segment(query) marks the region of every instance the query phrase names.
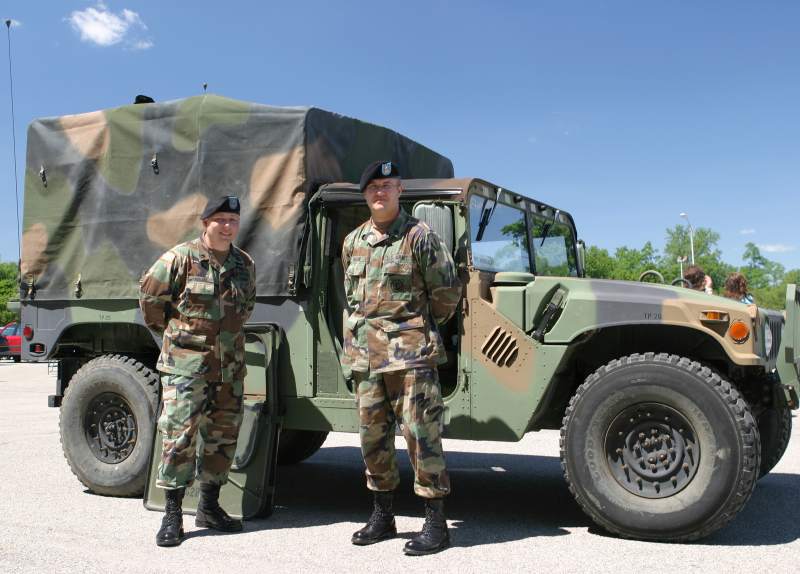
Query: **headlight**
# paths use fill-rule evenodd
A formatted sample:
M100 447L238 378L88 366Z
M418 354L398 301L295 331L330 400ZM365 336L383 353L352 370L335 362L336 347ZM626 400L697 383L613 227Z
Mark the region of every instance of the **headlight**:
M771 326L768 320L764 322L764 326L765 324L764 333L764 351L765 357L769 357L771 350L773 342L773 336Z
M750 329L744 321L736 320L729 326L728 333L735 343L740 344L744 343L750 337Z

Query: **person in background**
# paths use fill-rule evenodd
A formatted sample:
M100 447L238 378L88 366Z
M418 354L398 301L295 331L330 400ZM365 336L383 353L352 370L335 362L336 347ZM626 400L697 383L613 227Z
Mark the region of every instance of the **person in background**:
M753 296L748 291L747 281L743 274L738 272L734 272L729 275L725 281L724 292L725 297L737 300L742 303L749 304L754 304L755 302Z
M703 291L708 294L713 294L713 281L710 276L706 275L700 266L690 265L684 273L684 278L688 283L689 288L694 290Z

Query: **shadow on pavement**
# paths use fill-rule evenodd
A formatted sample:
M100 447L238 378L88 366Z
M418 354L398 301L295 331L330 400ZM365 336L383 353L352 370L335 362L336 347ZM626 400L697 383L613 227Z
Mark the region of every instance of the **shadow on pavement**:
M573 502L563 479L558 459L553 457L451 452L446 453L454 490L446 505L454 546L470 546L510 541L541 536L556 536L568 534L564 526L588 526L590 522ZM360 524L366 521L371 511L372 498L364 485L363 466L360 450L355 447L322 448L314 457L301 464L279 468L275 513L270 518L248 521L244 528L249 531L312 526L345 522ZM396 494L394 506L398 515L418 517L422 525L423 503L413 493L413 477L405 450L397 449L402 483ZM399 538L409 538L417 532L399 532Z
M783 544L792 542L800 538L800 523L795 515L800 504L800 475L792 474L773 473L766 476L759 481L751 498L736 518L726 527L709 537L698 542L703 545L728 546L754 546Z
M591 532L601 536L611 536L591 522L575 503L565 483L557 457L455 452L446 453L454 490L446 505L454 546L464 547L513 541L533 537L566 535L569 527L589 527ZM302 464L279 467L275 513L272 517L245 522L245 531L306 527L347 522L358 524L365 522L371 510L371 496L365 489L360 449L353 447L332 447L323 449ZM752 546L785 544L800 538L800 523L796 518L796 508L800 500L800 475L778 473L768 475L759 482L751 499L740 514L726 528L695 544L721 546ZM398 449L401 477L401 485L395 496L395 510L398 515L418 517L422 522L423 504L413 493L413 476L404 450ZM409 538L416 532L399 532L399 538ZM201 531L190 535L201 536L207 532Z

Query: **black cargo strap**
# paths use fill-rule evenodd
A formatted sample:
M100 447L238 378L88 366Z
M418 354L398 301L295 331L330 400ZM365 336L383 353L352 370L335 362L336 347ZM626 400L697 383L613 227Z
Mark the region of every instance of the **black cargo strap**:
M560 309L566 295L566 291L562 288L558 288L551 299L548 303L535 331L531 335L536 341L543 342L545 334L549 328L555 316Z

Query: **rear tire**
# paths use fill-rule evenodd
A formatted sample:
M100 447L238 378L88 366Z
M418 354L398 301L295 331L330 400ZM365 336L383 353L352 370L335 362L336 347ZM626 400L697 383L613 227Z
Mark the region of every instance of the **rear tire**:
M626 537L662 541L692 541L706 536L727 524L742 508L753 492L760 463L760 449L758 428L748 405L730 384L699 363L673 355L648 353L630 355L611 362L590 375L578 389L566 411L561 432L561 463L570 489L582 509L598 524L610 532Z
M140 496L144 489L154 436L154 416L157 410L159 387L158 374L134 359L119 355L106 355L91 360L81 367L70 380L61 405L59 424L63 453L72 471L89 490L98 494L116 496Z
M287 430L283 429L280 434L277 457L279 465L287 465L296 464L310 457L320 449L328 436L328 431Z

